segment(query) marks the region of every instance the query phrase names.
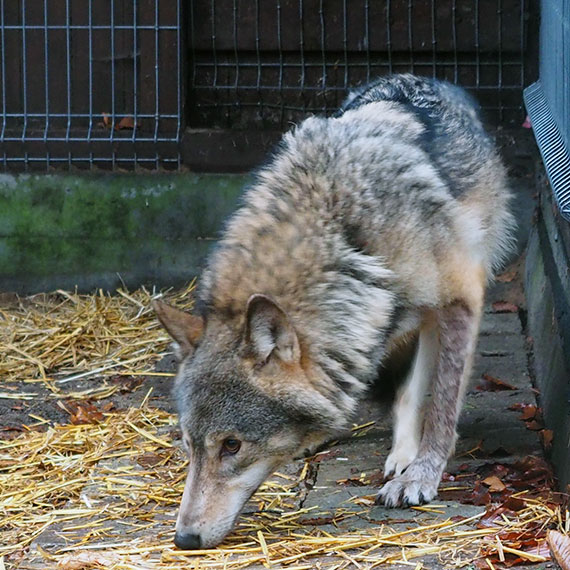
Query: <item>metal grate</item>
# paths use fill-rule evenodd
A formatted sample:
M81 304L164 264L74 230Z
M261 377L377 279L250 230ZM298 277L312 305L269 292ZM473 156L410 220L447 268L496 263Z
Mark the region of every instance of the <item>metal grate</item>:
M522 90L527 80L526 45L529 0L282 0L194 0L190 5L191 66L189 120L191 126L247 129L260 127L282 129L309 113L330 112L337 108L350 87L387 73L407 71L446 79L464 86L479 99L490 123L500 124L520 123L523 117Z
M88 168L95 166L110 168L158 167L178 167L182 121L181 0L0 0L0 109L2 114L0 132L0 163L6 169L46 169L57 166Z
M518 124L522 119L522 88L535 78L527 40L527 26L532 33L538 22L532 15L536 0L190 0L0 0L0 166L7 170L66 168L178 168L183 164L195 169L246 169L255 164L280 132L310 113L335 111L350 88L387 73L408 71L443 78L465 86L480 101L491 124Z

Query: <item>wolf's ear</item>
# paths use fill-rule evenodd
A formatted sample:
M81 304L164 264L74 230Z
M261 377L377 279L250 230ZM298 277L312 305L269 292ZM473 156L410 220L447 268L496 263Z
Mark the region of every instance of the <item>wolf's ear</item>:
M192 353L204 330L204 321L202 317L189 314L173 307L161 301L155 299L151 303L154 310L160 322L178 346L177 357L181 360Z
M300 358L300 348L298 338L294 328L287 314L270 298L261 294L255 294L249 298L246 311L246 321L245 340L260 362L266 362L272 354L276 356L282 361L288 363L298 362Z

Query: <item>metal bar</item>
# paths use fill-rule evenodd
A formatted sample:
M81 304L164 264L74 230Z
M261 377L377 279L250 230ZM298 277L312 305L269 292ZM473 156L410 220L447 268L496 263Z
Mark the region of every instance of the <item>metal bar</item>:
M452 34L453 56L454 82L454 83L458 84L458 61L457 38L457 0L452 0Z
M410 71L414 74L414 61L415 61L413 49L413 0L408 0L408 8L407 6L408 14L408 41L410 64Z
M238 46L238 25L239 21L238 4L238 0L233 0L233 54L235 66L234 87L234 101L236 110L239 115L240 108L240 99L239 84L240 70Z
M135 30L134 26L128 25L114 24L116 25L92 25L91 28L94 30L110 31L108 30ZM47 30L57 30L64 31L68 29L73 30L88 30L91 26L85 25L48 25ZM25 25L26 29L30 31L36 30L40 31L45 29L45 25ZM138 25L136 29L141 30L154 30L154 25ZM5 30L21 30L23 26L17 25L5 25ZM178 26L173 25L169 26L161 26L161 30L167 30L176 31Z
M182 50L181 27L182 23L181 14L181 7L180 0L177 0L177 41L176 45L177 69L177 119L176 142L180 144L182 129L182 69L181 54ZM181 154L179 149L177 153L177 163L179 169L181 166Z
M391 28L391 0L386 0L386 37L387 51L388 65L389 73L393 73L392 51Z
M264 121L263 104L263 97L261 88L262 74L260 43L260 29L259 25L260 15L260 11L259 0L255 0L255 53L257 68L256 81L257 101L258 99L259 112L262 122ZM302 40L302 30L301 32L301 37L300 50L303 51ZM300 6L302 6L302 0L300 0Z
M133 0L133 51L134 55L133 60L133 92L132 96L133 112L133 126L131 140L136 141L138 130L138 56L138 35L137 26L138 4L138 0ZM136 152L135 150L134 159L136 163Z
M155 0L155 59L154 63L155 71L155 114L154 137L154 142L158 141L160 121L160 109L159 66L160 49L159 46L159 4L160 0ZM155 153L155 166L158 170L159 164L159 159L158 150Z
M66 29L66 77L67 99L67 124L66 139L68 139L71 127L72 112L71 93L71 52L70 31L69 26ZM70 23L70 6L69 4L70 0L66 0L66 22ZM71 167L71 159L72 153L70 148L68 155L69 163Z
M46 145L46 154L47 168L49 168L50 160L50 154L47 148L47 143L50 125L50 112L49 89L49 51L48 28L48 0L44 0L44 22L45 26L44 37L44 65L45 101L45 124L43 140Z
M348 23L347 4L347 0L343 0L343 37L344 59L344 88L347 89L348 87Z
M371 61L370 38L371 40L370 31L370 9L369 0L365 0L365 31L366 53L366 82L369 83L371 78Z
M115 52L115 0L111 0L110 15L110 31L111 53L111 87L112 91L111 96L111 120L110 137L112 143L114 139L116 121L116 75ZM116 159L116 153L113 145L112 158Z
M475 20L474 25L475 23L475 44L476 70L476 87L479 88L480 86L480 49L479 26L480 25L479 18L479 0L474 0L475 4L475 12L474 16Z
M6 100L6 74L5 69L6 65L5 60L5 51L4 46L6 45L5 24L4 0L0 0L0 34L2 49L0 50L1 56L2 99L2 129L0 133L0 141L4 140L6 128L7 111ZM4 164L5 168L7 159L6 152L4 152L3 158Z
M93 0L89 0L88 7L89 12L88 17L88 54L89 52L88 86L89 92L88 97L89 103L89 114L88 112L89 123L87 135L87 139L90 143L92 136L92 132L94 120L93 115L93 28L92 24L93 4ZM89 162L91 169L94 165L93 159L94 159L93 152L90 152L90 158Z
M281 4L280 0L277 0L277 37L278 41L279 63L279 75L278 84L280 103L280 113L279 124L283 127L284 119L284 110L285 112L283 97L282 93L283 91L283 70L284 66L281 31Z
M327 81L327 73L326 58L325 43L326 37L325 28L324 5L323 0L320 0L319 5L320 28L321 30L321 44L322 66L321 86L322 92L323 104L322 111L326 112L327 108L327 99L326 95Z
M437 47L436 24L436 19L435 0L431 0L431 19L432 53L432 75L435 79L437 75L437 69L436 65L437 57Z
M500 107L499 116L499 120L503 121L504 116L502 108L502 94L503 72L503 63L502 58L503 54L502 33L502 0L497 0L497 4L498 46L498 80L497 78L499 109Z
M26 29L25 23L26 19L26 0L22 0L22 53L22 74L23 116L23 124L21 140L24 142L26 137L28 118L28 112L27 107L28 107L27 84L27 70Z

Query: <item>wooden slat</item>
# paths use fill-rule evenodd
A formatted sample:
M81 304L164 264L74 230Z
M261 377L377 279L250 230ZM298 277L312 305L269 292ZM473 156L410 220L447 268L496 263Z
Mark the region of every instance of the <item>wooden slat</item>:
M345 1L347 5L346 47L349 51L362 52L368 48L373 51L386 51L388 44L387 14L390 10L390 40L392 50L396 52L410 51L409 21L412 26L412 47L414 51L432 52L432 0L415 0L412 4L412 18L408 12L409 0L368 1L370 37L366 46L365 0L309 0L304 0L302 18L299 9L299 0L266 0L261 3L259 22L259 45L261 51L299 51L300 30L303 29L305 50L319 52L322 48L321 4L325 30L325 50L343 53L345 40L343 11ZM457 49L462 52L475 50L476 4L479 11L479 50L487 52L499 49L498 18L499 0L457 0L455 18L452 10L453 2L435 0L436 51L449 51L454 50L452 30L455 21L457 32ZM250 0L236 0L238 24L234 30L234 0L215 0L216 48L221 51L256 51L256 24L255 3ZM212 50L212 0L195 0L191 3L194 14L194 29L193 44L196 50ZM521 0L501 0L502 19L511 24L503 30L502 49L506 51L519 51L521 37L520 20ZM281 40L278 36L278 3L281 7Z
M4 87L6 95L6 111L9 113L17 113L22 112L22 72L21 68L22 54L22 35L20 30L5 30L4 41L4 52L2 56L5 66L4 72L6 80ZM10 1L4 1L4 12L3 16L5 25L16 26L21 25L21 4L20 0L12 0Z

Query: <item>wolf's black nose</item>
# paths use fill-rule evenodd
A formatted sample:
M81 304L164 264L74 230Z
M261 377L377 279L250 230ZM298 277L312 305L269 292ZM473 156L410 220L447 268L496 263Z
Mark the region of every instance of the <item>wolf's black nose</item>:
M178 531L175 535L174 542L177 547L183 550L196 550L200 548L201 544L201 540L199 535L195 534L178 533Z

